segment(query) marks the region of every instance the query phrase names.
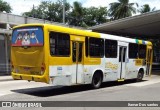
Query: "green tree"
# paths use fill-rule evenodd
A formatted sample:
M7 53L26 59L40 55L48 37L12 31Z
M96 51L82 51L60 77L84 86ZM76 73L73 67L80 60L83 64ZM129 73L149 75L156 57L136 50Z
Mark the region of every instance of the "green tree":
M46 12L47 17L48 15L47 20L48 20L56 22L62 22L63 21L62 17L63 19L63 5L62 1L59 1L55 3L50 3L48 6L48 10ZM66 3L65 6L65 14L66 18L67 18L70 8L70 4L68 3ZM67 22L67 19L66 20Z
M69 17L69 21L68 21L70 25L80 26L85 27L97 25L103 23L104 23L108 20L106 19L107 17L107 7L98 7L100 8L92 7L86 8L82 7L82 4L78 2L74 2L73 5L72 9L68 17Z
M107 7L100 7L98 8L94 7L90 7L88 8L84 8L84 15L85 13L84 18L85 23L89 26L92 26L104 23L108 21L107 18Z
M65 6L65 13L66 19L65 17L66 24L77 26L85 27L97 25L103 23L107 21L107 7L103 7L95 8L97 7L84 8L80 2L74 2L72 7L69 3L66 3ZM32 10L28 12L23 13L23 16L33 17L36 18L43 19L55 22L62 22L63 14L63 5L62 0L61 1L53 2L49 1L45 1L41 2L39 6L35 7L33 6Z
M44 18L44 20L46 16L45 15L46 11L45 11L49 4L48 2L44 1L43 2L42 1L38 7L35 7L34 4L32 10L28 12L25 12L21 15L29 17L40 18L40 19Z
M142 14L143 13L155 11L156 8L154 7L152 10L151 7L148 5L150 4L145 4L142 6L141 7L138 11L139 12Z
M126 17L133 16L131 15L136 13L136 7L135 9L134 5L138 6L138 4L136 3L129 3L129 0L118 0L118 2L110 3L109 16L113 17L111 18L115 20L116 19L124 18Z
M69 13L68 18L68 22L70 25L79 26L86 27L87 26L84 21L84 8L83 8L81 3L76 1L76 2L73 3L72 11Z
M12 8L11 8L10 4L9 4L6 2L2 0L0 0L0 12L4 12L3 11L7 13L11 13Z
M47 1L42 1L40 5L37 7L35 7L33 6L32 10L28 12L23 13L23 16L33 17L36 18L49 20L55 22L62 22L63 11L61 10L63 10L63 6L62 1L58 1L54 3L55 2ZM65 4L66 16L67 16L69 12L70 8L70 4L68 3Z

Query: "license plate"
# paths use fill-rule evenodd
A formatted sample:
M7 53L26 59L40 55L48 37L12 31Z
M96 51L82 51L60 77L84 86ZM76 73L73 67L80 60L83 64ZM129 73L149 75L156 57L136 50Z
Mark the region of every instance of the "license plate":
M25 70L27 71L31 69L28 67L24 67L24 71Z

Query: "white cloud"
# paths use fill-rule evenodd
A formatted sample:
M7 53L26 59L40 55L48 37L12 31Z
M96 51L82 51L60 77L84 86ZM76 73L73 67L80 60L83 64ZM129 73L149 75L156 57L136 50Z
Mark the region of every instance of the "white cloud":
M29 11L33 8L33 3L35 7L36 6L38 6L39 5L41 1L58 1L56 0L3 0L7 2L11 5L11 6L13 10L12 11L13 14L21 15L23 13ZM96 6L94 7L104 6L109 7L109 4L113 2L117 2L119 0L67 0L67 2L69 2L71 4L75 1L81 2L84 7L85 7ZM130 2L135 2L139 4L139 8L144 4L149 4L151 7L152 8L156 7L156 9L160 9L160 0L130 0Z
M109 3L116 2L118 1L116 0L86 0L85 4L84 2L83 5L85 7L96 6L94 7L104 6L108 7Z
M139 7L145 4L149 4L151 8L157 7L156 8L157 10L160 9L160 5L158 4L160 4L160 0L131 0L129 1L136 2L139 4Z
M117 0L86 0L85 4L84 2L83 5L83 6L87 7L94 6L96 7L103 6L109 7L109 4L115 2L119 1ZM160 4L160 0L130 0L130 4L131 2L134 3L138 3L139 5L139 7L145 4L149 4L151 8L157 7L156 8L156 9L160 9L160 5L158 4Z
M33 7L33 5L36 6L38 6L42 0L3 0L9 3L11 5L12 9L12 13L18 15L20 15L24 12L30 11Z

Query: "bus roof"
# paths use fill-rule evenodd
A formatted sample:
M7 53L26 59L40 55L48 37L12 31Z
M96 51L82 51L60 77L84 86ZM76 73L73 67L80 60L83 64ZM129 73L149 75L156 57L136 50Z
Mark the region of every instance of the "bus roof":
M86 31L86 30L77 29L68 27L55 25L49 24L36 24L38 23L34 24L35 23L31 24L24 24L17 26L16 26L12 29L19 28L23 27L28 26L26 27L31 26L39 26L46 27L49 31L53 31L67 33L75 35L85 36L89 36L96 37L100 38L100 33Z
M67 33L75 35L85 36L94 37L100 38L102 34L102 38L106 38L106 39L108 38L109 39L122 41L134 43L149 45L153 45L152 44L150 41L146 41L137 39L129 38L118 36L107 34L103 34L95 32L91 32L86 30L77 29L68 27L55 25L51 24L43 24L37 23L34 23L30 24L24 24L13 27L13 29L18 28L24 27L27 26L27 27L30 26L39 26L46 27L49 31L53 31Z

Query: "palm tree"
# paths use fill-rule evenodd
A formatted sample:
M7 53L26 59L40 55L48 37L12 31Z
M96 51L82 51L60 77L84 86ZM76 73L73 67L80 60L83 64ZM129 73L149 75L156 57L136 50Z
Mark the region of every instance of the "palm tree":
M111 3L109 4L110 6L109 12L109 16L113 17L111 18L115 20L116 19L124 18L127 17L131 16L133 16L131 15L136 13L136 8L134 6L135 4L138 8L138 4L136 3L129 3L129 0L118 0L118 2Z
M86 23L85 25L83 18L84 14L84 8L83 8L81 3L76 1L73 3L72 11L69 16L69 20L70 18L69 23L70 25L79 26L85 27Z
M145 4L142 6L141 7L138 11L142 14L143 13L155 11L155 6L152 10L148 4Z

